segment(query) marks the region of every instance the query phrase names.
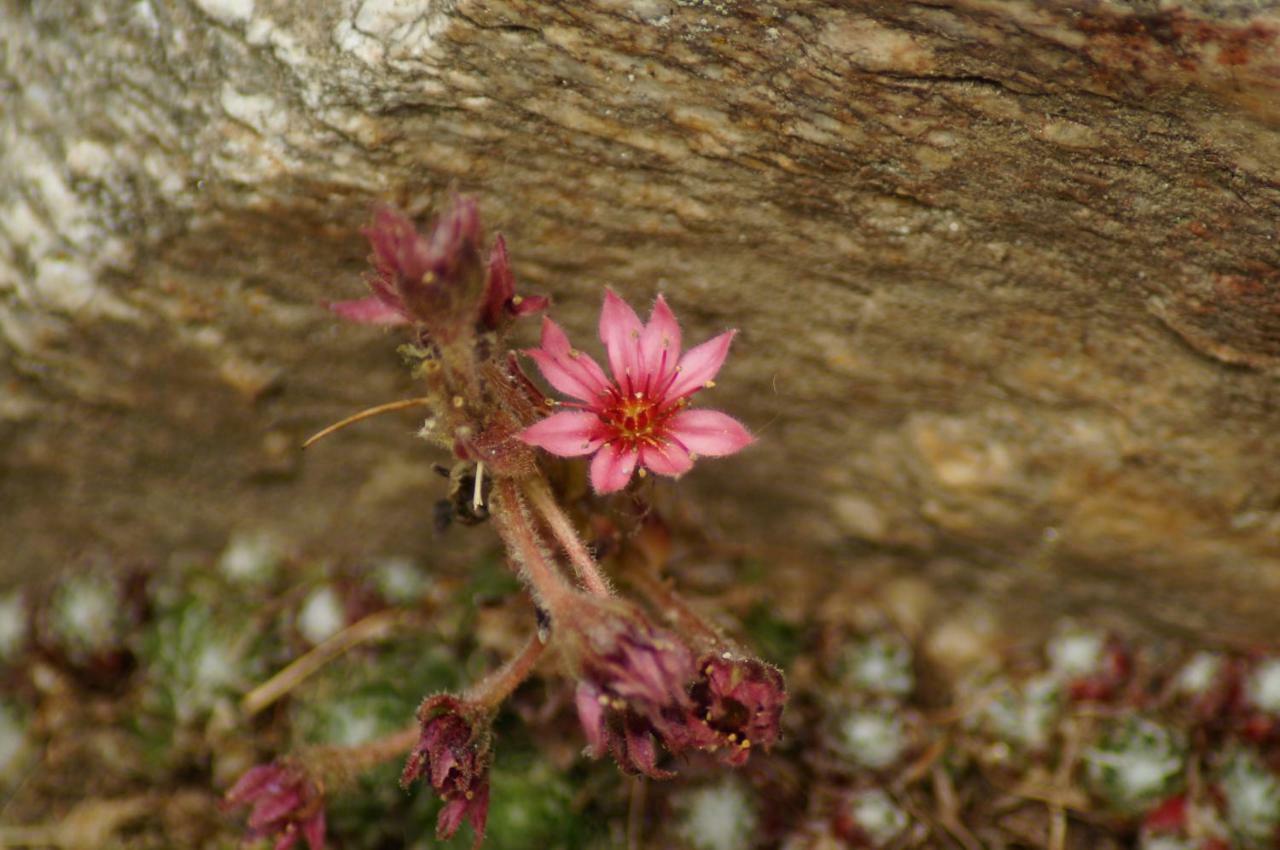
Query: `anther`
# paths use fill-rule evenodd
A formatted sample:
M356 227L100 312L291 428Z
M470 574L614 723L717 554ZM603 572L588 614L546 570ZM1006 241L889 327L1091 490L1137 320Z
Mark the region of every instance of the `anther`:
M454 396L451 402L454 407L459 409L462 408L465 402L462 396Z
M709 380L703 384L704 388L708 388L708 389L712 388L716 386L715 381Z

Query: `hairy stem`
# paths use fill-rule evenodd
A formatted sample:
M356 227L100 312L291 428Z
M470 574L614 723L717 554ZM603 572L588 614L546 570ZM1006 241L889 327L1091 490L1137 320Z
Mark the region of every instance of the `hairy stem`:
M589 592L599 596L611 596L612 592L598 565L581 540L568 517L557 502L545 479L540 475L524 479L524 490L533 506L545 521L556 539L566 552L580 581Z
M421 732L420 725L416 722L375 740L351 746L319 746L303 751L297 759L307 770L309 776L318 781L326 793L346 787L361 775L384 763L402 758L418 742Z
M522 576L532 588L537 602L554 615L574 591L553 563L538 539L517 481L505 476L495 480L491 497L491 513L497 529L513 560L519 565Z
M679 630L712 644L724 643L724 638L720 631L699 614L663 579L642 568L631 570L625 578L638 591Z
M386 637L401 623L407 619L403 612L389 610L375 613L356 622L326 640L292 662L276 674L244 696L241 702L242 709L248 717L255 715L282 697L326 664L361 643Z
M482 706L488 710L495 710L529 675L540 659L547 646L536 633L531 636L520 652L480 681L470 687L463 695L463 699Z

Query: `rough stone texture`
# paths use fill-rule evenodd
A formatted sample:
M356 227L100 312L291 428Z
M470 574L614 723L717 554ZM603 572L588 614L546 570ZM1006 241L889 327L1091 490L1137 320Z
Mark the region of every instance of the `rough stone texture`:
M714 401L750 421L763 439L749 455L702 465L674 491L734 538L828 554L835 569L882 551L948 587L1013 604L1029 616L1107 608L1216 639L1272 637L1280 588L1280 246L1280 13L1275 2L1180 2L580 0L220 0L0 3L0 415L0 579L8 581L98 557L155 562L183 549L219 546L231 528L267 528L297 545L341 555L436 546L426 522L438 488L409 419L371 422L303 458L295 448L304 434L352 410L413 392L385 334L332 323L318 302L359 294L365 247L357 230L378 197L425 210L450 186L478 194L490 222L506 232L524 285L554 294L560 316L586 344L602 283L638 300L665 290L694 339L729 325L744 331Z

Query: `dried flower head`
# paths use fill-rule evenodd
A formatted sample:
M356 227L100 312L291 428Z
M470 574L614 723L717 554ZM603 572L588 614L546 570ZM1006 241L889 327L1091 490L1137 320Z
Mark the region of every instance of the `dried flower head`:
M421 732L418 744L410 755L402 774L401 783L406 787L417 779L424 779L445 803L437 818L437 838L444 839L452 838L465 818L471 825L475 834L475 845L479 846L484 836L489 800L489 769L491 760L491 714L453 695L441 694L424 700L418 711Z
M225 805L230 808L251 807L248 823L251 838L260 838L276 834L275 850L288 850L295 845L300 837L305 838L310 850L324 850L326 826L322 792L300 766L287 762L274 762L269 764L255 766L245 773L225 795Z
M705 654L698 662L699 677L691 692L697 714L714 734L720 759L728 764L739 766L746 762L753 748L771 749L780 736L781 715L787 698L783 676L778 669L756 658L741 657L724 650Z
M541 347L527 352L553 387L576 400L563 404L574 409L560 412L526 429L521 436L525 442L564 457L594 454L591 469L592 487L601 494L623 489L638 466L658 474L677 477L690 470L697 455L720 456L733 454L754 441L740 422L718 411L688 409L690 398L701 389L711 386L727 355L735 331L726 332L681 354L681 330L665 299L659 295L648 324L642 324L633 309L612 292L607 290L598 329L614 376L611 381L591 357L572 348L562 328L544 318Z
M714 742L696 716L687 691L696 670L691 649L675 634L654 626L638 609L620 600L579 595L566 616L563 611L555 624L567 659L580 681L576 693L576 705L593 757L609 751L624 769L662 779L672 774L657 768L658 742L674 753L707 747Z

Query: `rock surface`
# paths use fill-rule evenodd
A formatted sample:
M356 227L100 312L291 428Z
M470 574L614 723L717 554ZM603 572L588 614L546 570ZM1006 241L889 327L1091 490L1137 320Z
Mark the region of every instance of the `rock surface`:
M1272 2L1032 2L1028 0L833 3L708 0L333 0L126 0L49 4L0 1L0 466L0 580L9 582L101 557L155 563L185 549L219 547L231 528L262 528L294 546L337 554L434 548L429 511L439 487L410 419L371 422L304 457L295 448L305 434L355 409L413 393L387 335L335 324L318 306L324 299L358 296L366 248L357 231L377 198L425 212L452 187L477 194L490 223L506 233L523 285L555 296L557 314L585 346L603 283L638 301L666 291L693 340L730 325L743 332L713 400L753 424L761 444L743 457L700 465L674 492L734 539L828 555L835 569L880 552L944 586L1039 616L1106 609L1217 641L1273 637L1280 574L1280 5Z

